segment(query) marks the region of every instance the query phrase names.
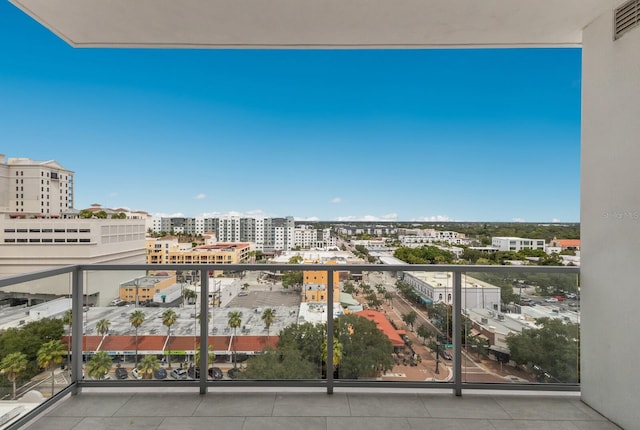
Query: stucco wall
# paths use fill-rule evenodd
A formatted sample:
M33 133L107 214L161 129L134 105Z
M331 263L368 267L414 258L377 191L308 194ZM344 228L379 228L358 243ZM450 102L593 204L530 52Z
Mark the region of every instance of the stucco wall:
M636 392L640 384L640 374L637 363L640 352L638 330L640 315L637 309L640 297L639 281L640 231L640 65L640 28L635 29L614 42L612 35L612 13L607 13L594 21L584 30L583 47L583 72L581 212L582 240L581 290L582 304L582 395L585 402L624 428L637 428L640 417Z

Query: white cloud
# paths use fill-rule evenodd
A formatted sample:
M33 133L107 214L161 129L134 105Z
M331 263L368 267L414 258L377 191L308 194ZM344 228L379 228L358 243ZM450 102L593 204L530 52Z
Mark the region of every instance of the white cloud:
M110 194L109 192L109 197L117 197L118 195L118 193L116 192L111 192Z
M443 221L441 222L451 221L450 217L445 215L435 215L433 216L426 216L420 217L411 221L415 221L430 222L434 222Z
M379 216L370 215L356 216L340 216L335 219L335 221L342 222L363 221L363 222L386 221L393 221L397 220L398 216L396 213L392 213Z
M196 195L194 198L198 200L202 200L206 199L206 195L203 193L199 193L201 194Z
M331 202L329 203L337 204L342 202L342 199L339 197L335 197L329 201Z
M157 213L153 214L154 217L165 218L177 218L184 217L186 216L182 213L178 212L178 213L169 214L165 213Z
M525 220L521 218L514 218L513 217L512 222L522 223L526 221Z
M294 217L295 221L299 221L303 222L307 221L312 222L316 221L320 221L321 220L317 217L313 216L311 217Z
M197 216L206 218L227 217L244 217L255 218L268 217L262 209L255 209L245 212L233 211L221 212L215 211L217 212L205 212Z
M557 218L553 218L551 222L553 223L557 223L561 222L561 220Z

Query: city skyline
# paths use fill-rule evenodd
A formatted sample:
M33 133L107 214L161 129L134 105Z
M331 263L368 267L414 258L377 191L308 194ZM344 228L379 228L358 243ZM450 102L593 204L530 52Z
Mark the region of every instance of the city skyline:
M581 50L577 49L381 50L263 50L73 49L7 2L0 2L0 92L0 113L3 118L1 152L10 157L26 157L41 161L54 159L75 173L75 202L79 210L97 202L106 207L125 207L159 216L213 216L232 214L255 216L293 216L299 220L348 221L474 221L579 222Z

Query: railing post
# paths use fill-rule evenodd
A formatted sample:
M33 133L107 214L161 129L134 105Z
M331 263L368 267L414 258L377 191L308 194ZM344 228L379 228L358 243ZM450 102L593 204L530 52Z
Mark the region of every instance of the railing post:
M208 346L208 313L209 281L208 270L202 269L200 273L200 344L199 348L201 353L199 366L200 370L199 391L202 395L207 394L208 364L209 351Z
M328 269L328 282L327 286L328 290L327 295L327 356L326 368L327 384L327 394L333 394L334 385L333 364L333 352L334 348L333 339L334 339L333 332L333 327L334 323L333 318L333 305L334 299L333 288L334 284L333 279L335 273L333 269Z
M71 279L72 319L71 358L70 366L72 383L74 387L71 394L79 394L81 390L81 385L83 377L83 297L84 285L83 278L84 271L77 265L71 273Z
M461 396L462 392L462 341L461 337L462 329L462 311L461 307L462 291L462 274L459 269L453 271L453 286L454 290L453 299L453 313L452 317L453 327L452 339L454 350L454 392L456 396Z

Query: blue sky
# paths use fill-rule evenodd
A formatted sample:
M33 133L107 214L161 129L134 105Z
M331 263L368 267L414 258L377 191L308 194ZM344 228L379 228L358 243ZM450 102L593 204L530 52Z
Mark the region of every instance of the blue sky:
M220 50L73 49L4 0L0 3L0 151L10 157L27 157L37 160L54 159L75 173L75 207L81 210L93 203L147 211L153 214L194 216L232 213L325 220L579 221L580 96L581 56L580 49L382 50L266 50L262 51Z

